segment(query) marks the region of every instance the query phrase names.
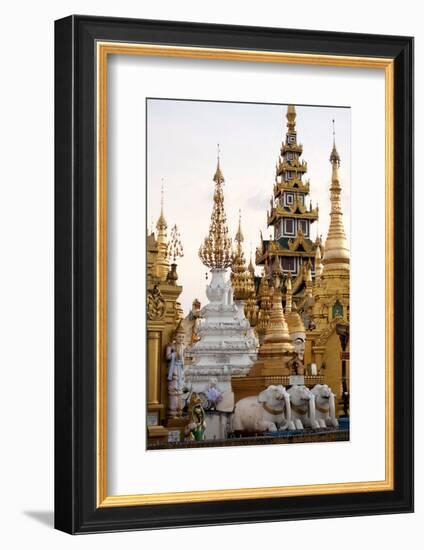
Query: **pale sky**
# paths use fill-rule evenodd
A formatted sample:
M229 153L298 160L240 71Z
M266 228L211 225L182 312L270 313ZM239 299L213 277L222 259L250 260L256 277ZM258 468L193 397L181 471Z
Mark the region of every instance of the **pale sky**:
M266 226L266 214L273 188L276 162L286 131L286 105L255 104L168 100L147 100L147 218L149 226L155 225L160 212L161 179L164 183L164 211L168 226L168 237L172 226L176 223L179 229L184 249L184 257L178 260L179 284L184 287L180 298L185 314L190 310L193 299L198 298L204 306L207 302L205 274L208 270L198 258L198 249L208 232L213 203L214 183L212 179L216 168L218 142L220 146L221 167L224 175L224 202L228 225L232 238L237 230L239 209L241 209L245 256L248 263L251 249L253 257L262 230L264 238L268 238L273 229ZM325 241L329 223L329 188L331 176L331 165L329 161L333 140L332 119L335 118L336 144L341 160L340 170L345 230L350 241L350 109L345 107L296 106L298 142L303 144L302 159L308 163L308 171L303 180L310 180L310 197L314 205L319 204L319 221L312 225L311 236L314 240L318 231Z

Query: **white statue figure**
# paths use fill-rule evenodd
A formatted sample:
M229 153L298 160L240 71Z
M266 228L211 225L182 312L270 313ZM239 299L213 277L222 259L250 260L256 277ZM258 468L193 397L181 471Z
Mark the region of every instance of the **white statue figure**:
M305 333L293 333L295 334L291 334L293 341L294 350L299 358L302 362L304 360L305 346Z
M289 396L285 388L281 385L270 385L257 396L246 397L237 402L233 417L233 431L264 432L275 432L279 430L291 429L295 429L294 425L291 418L291 409Z
M185 334L181 322L178 326L172 341L166 348L166 358L168 362L168 372L167 376L168 382L168 416L173 418L182 416L183 403L184 377L184 356L185 346L184 342Z
M319 425L316 419L315 402L315 396L305 385L294 385L287 390L290 397L292 416L296 429L301 430L307 427L314 429L319 429Z
M205 392L208 404L211 410L216 410L218 404L222 401L223 397L223 393L218 386L218 379L215 377L211 377L208 384L206 388L206 392Z
M338 422L335 411L335 396L328 385L316 384L311 391L315 397L316 419L320 427L324 428L327 427L338 427Z

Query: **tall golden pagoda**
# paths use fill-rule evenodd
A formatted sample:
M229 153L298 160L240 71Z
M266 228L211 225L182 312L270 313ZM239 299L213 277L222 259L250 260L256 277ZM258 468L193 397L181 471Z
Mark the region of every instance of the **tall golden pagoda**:
M310 185L309 181L302 181L307 171L307 163L300 159L303 152L303 146L297 141L296 120L296 111L294 105L289 105L286 112L287 124L287 130L285 140L282 144L279 156L277 160L275 182L269 210L267 214L267 224L273 228L274 237L267 241L262 238L256 253L256 265L272 265L276 256L285 275L290 274L293 278L293 293L295 301L303 296L303 291L306 275L305 266L310 265L313 275L315 268L315 253L318 243L311 240L311 225L318 220L318 205L314 209L309 199Z
M331 210L330 215L330 224L324 250L322 273L316 278L311 302L312 308L312 317L314 328L307 335L307 339L310 361L317 364L318 370L323 369L326 382L337 394L342 376L341 369L341 354L342 350L339 337L336 331L337 325L349 325L350 269L349 249L343 222L343 213L341 201L341 194L342 190L339 173L340 157L337 151L334 138L330 159L332 170L330 189Z

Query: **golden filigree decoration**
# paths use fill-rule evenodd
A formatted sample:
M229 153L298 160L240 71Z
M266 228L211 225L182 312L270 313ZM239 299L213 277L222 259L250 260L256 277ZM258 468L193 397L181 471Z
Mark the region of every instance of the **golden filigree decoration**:
M160 320L164 317L166 308L165 301L162 296L161 292L156 283L151 290L150 288L147 293L147 319L154 321Z
M228 234L228 230L224 205L223 183L225 182L220 165L219 155L218 157L217 168L213 180L215 183L214 202L209 232L199 249L199 256L203 264L210 269L224 269L230 267L233 261L232 246L232 241Z
M170 239L167 246L167 254L169 259L174 263L176 262L177 258L180 258L184 256L184 252L180 234L178 228L175 223L171 230Z
M310 241L306 239L304 234L300 227L299 228L295 239L290 239L289 238L288 245L290 251L294 251L298 250L298 249L301 245L306 252L311 252L312 248L312 244Z

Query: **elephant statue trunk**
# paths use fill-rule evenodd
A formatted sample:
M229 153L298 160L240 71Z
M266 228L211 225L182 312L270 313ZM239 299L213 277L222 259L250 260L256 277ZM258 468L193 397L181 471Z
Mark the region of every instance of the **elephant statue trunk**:
M287 429L291 430L295 430L295 425L292 419L290 396L286 391L284 395L285 406L286 414L285 413L287 425Z
M336 419L335 406L335 394L331 392L331 394L329 398L329 413L330 419L334 420Z
M309 400L309 414L310 424L312 429L315 429L319 427L318 423L316 419L315 397L312 393Z

